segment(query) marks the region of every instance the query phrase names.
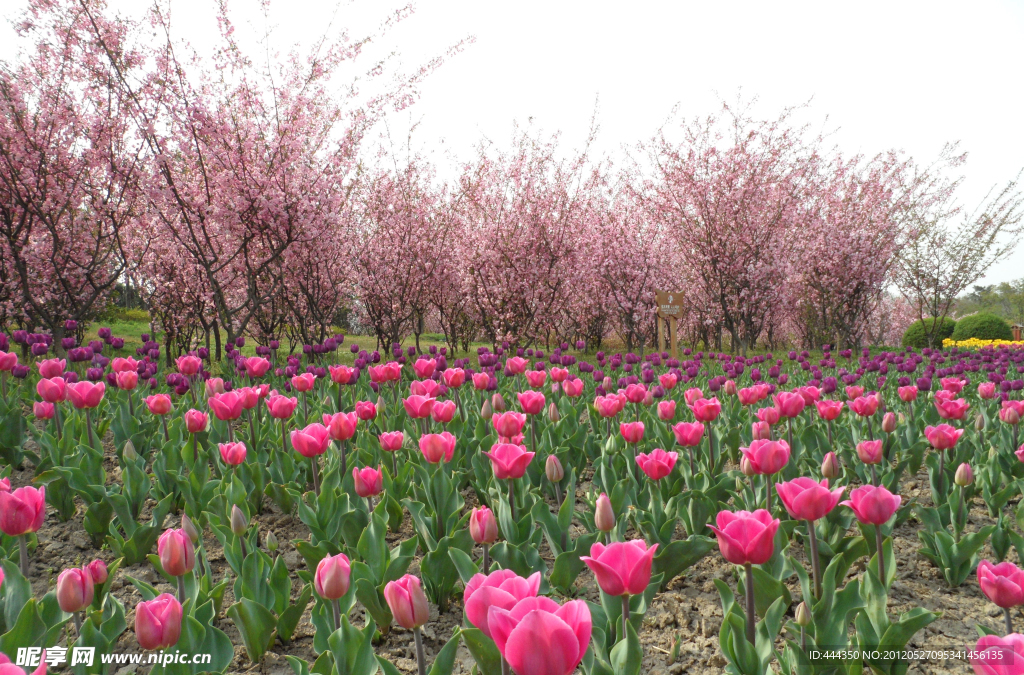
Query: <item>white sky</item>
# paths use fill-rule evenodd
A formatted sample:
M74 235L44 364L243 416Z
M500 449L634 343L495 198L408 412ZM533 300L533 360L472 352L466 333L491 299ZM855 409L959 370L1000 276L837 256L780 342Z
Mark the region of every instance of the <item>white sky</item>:
M464 159L481 136L502 142L510 137L513 121L532 122L546 131L561 130L567 147L581 143L599 96L599 150L612 153L652 135L677 103L686 117L714 112L720 99L758 96L761 115L774 116L784 107L812 100L813 121L838 130L833 139L848 153L900 148L923 161L934 158L946 141L958 140L969 155L963 197L972 208L992 185L1012 179L1024 165L1024 0L809 2L572 2L561 0L520 0L510 3L481 0L419 0L415 14L386 36L376 49L399 52L400 63L409 71L467 35L477 40L430 77L421 88L422 99L391 125L393 137L402 138L410 122L420 123L413 141L445 164L447 155ZM274 45L283 51L319 36L337 9L334 0L277 0L270 10ZM213 0L173 0L176 31L202 51L214 44ZM351 27L353 36L373 31L386 13L382 0L363 0L340 6L333 25ZM256 0L231 0L231 13L242 37L262 32L266 23ZM990 284L1024 277L1024 245L1011 258L992 270L983 281ZM12 34L6 22L0 27L0 59L13 57ZM109 0L114 9L135 14L147 4L140 0ZM22 11L26 0L2 0L0 13L9 19Z

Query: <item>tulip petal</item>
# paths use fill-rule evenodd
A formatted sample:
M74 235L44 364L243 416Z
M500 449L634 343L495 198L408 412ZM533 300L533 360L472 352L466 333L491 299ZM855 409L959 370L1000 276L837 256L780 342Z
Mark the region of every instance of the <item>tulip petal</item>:
M519 675L567 675L579 660L579 645L577 636L569 625L555 614L534 610L525 616L510 634L503 653L511 668Z

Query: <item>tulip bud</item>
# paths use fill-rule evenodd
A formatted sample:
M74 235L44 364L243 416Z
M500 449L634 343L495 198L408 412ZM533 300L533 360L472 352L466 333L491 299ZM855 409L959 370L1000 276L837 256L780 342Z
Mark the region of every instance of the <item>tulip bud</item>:
M1020 421L1020 417L1014 408L1005 408L1000 410L999 414L1002 421L1010 425L1017 425Z
M971 485L974 482L973 471L968 463L962 463L957 469L955 474L954 481L956 485L963 487Z
M548 456L545 465L545 472L548 480L554 483L560 482L564 477L564 470L562 465L556 455L553 454Z
M104 584L108 578L108 570L104 560L97 559L89 563L86 567L90 573L95 584Z
M481 416L484 420L489 419L493 416L493 409L489 399L484 401L484 402L481 408Z
M881 426L884 433L893 433L896 428L896 415L892 412L887 412L883 417Z
M771 429L769 424L764 421L753 422L752 427L751 426L753 440L770 440L771 436Z
M741 471L744 475L749 477L756 475L756 471L753 465L747 457L743 456L740 461L740 467Z
M603 532L608 532L614 529L616 522L614 513L609 499L605 493L601 493L596 501L594 521L597 529Z
M979 413L975 419L975 429L980 432L984 430L986 425L985 423L985 419L983 415Z
M494 412L500 413L505 412L506 408L505 402L503 398L500 393L496 392L491 396L491 406Z
M552 401L548 407L547 413L550 423L556 423L560 420L560 416L558 408L556 404Z
M795 621L799 626L804 627L810 624L812 620L812 616L809 608L806 602L801 602L797 607L795 613Z
M906 417L904 413L902 412L901 411L898 415L898 422L901 426L902 425L906 423Z
M349 591L351 576L350 560L345 554L340 553L334 556L328 555L319 562L314 577L314 587L318 595L325 599L334 600L341 598Z
M192 520L188 516L183 514L181 520L181 528L187 535L194 545L199 543L200 537L200 532Z
M379 410L383 410L385 404L382 397L378 395L378 398L376 402L376 408Z
M243 512L239 509L237 505L232 505L230 516L230 528L233 534L237 536L243 536L249 525L248 520Z
M840 467L838 459L834 452L829 452L824 456L821 468L821 472L823 477L831 480L835 478L839 475Z
M488 545L494 543L498 537L498 531L496 519L490 509L486 507L473 508L469 523L469 531L472 538L477 544Z
M273 531L268 533L265 541L266 547L269 552L274 553L279 547L279 542L276 536Z
M89 606L92 602L94 595L94 584L90 571L76 568L63 570L58 577L56 588L56 597L61 610L68 613L75 613Z
M138 457L138 455L131 440L125 442L122 454L126 461L135 462Z

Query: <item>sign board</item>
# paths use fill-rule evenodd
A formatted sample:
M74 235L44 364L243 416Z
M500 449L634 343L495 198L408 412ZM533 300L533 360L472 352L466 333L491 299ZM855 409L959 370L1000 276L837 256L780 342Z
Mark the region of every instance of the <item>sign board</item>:
M672 359L678 359L677 334L676 320L682 317L682 293L656 290L656 303L658 307L658 328L659 350L665 352L665 334L667 331L671 349Z

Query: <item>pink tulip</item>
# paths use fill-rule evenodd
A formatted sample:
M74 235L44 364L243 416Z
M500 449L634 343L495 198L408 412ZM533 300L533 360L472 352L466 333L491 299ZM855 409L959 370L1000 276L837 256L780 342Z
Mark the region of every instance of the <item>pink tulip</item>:
M742 406L747 406L752 405L758 402L760 398L758 390L752 387L738 389L737 395Z
M799 387L794 391L804 399L806 406L811 406L821 400L821 390L816 386L805 386Z
M616 521L614 511L606 493L602 492L595 501L595 512L594 519L595 525L600 532L608 532L615 528Z
M413 380L410 384L410 395L428 398L435 398L441 394L441 385L437 382L428 378L427 380Z
M67 395L67 389L65 380L61 377L54 377L49 379L45 378L39 380L36 386L37 393L43 401L53 404L61 402L65 400Z
M687 405L690 406L697 400L703 398L703 391L699 388L694 387L686 390L683 397Z
M678 459L678 452L667 452L660 448L657 448L648 454L639 453L636 457L636 462L644 473L653 480L657 481L671 473Z
M759 421L752 423L751 428L752 440L770 440L772 436L771 427L767 422Z
M488 624L499 651L517 675L568 675L575 670L582 660L590 644L592 629L590 609L583 600L570 601L561 606L549 598L543 597L521 599L510 611L493 606L488 612Z
M914 402L917 398L919 391L917 387L912 385L897 388L897 392L900 399L907 403Z
M419 395L412 395L402 401L406 412L411 419L423 419L430 416L431 409L435 401L433 397L427 397Z
M356 374L356 370L355 369L345 365L328 365L329 376L333 382L340 385L345 385L352 381Z
M696 400L690 406L697 421L708 423L714 421L719 415L721 411L721 405L717 398L705 399L701 398Z
M677 376L673 373L669 372L670 373L665 373L659 376L659 382L666 391L671 391L675 387L678 382Z
M221 421L233 421L239 419L242 414L242 397L234 391L214 395L208 398L208 404L215 417Z
M1003 409L1013 409L1020 417L1024 417L1024 401L1020 400L1009 399L1002 402L1001 407Z
M113 359L111 363L111 371L115 373L132 372L138 372L139 362L131 357L119 357Z
M542 388L547 378L547 371L539 370L537 371L526 371L524 374L526 378L528 385L533 388Z
M108 577L108 570L104 560L96 559L89 563L86 567L88 569L95 584L101 584L105 583Z
M980 638L970 655L971 664L975 675L1024 675L1024 635L1011 633L1002 638L993 634L986 635Z
M545 405L545 397L543 393L534 391L518 392L517 397L521 408L525 414L530 415L540 414L543 410Z
M317 423L311 423L303 429L293 430L290 434L292 447L302 456L308 458L316 457L325 453L331 441L330 431L324 425Z
M618 400L613 396L599 396L595 398L594 405L599 414L605 418L613 417L619 413L621 409L619 406Z
M7 493L11 492L10 481L10 477L5 477L0 480L0 492L5 492ZM2 579L0 579L0 585L2 585Z
M184 414L186 426L189 433L194 434L200 433L206 431L209 423L209 419L207 414L198 410L191 409Z
M953 448L961 436L965 432L961 429L957 429L947 424L941 424L935 427L929 426L925 428L925 436L934 449L939 450L944 450Z
M593 543L589 557L584 555L580 558L594 573L601 590L611 596L636 595L644 593L650 583L652 562L659 544L654 544L649 549L643 540L632 540L627 542L615 542L606 546L600 543Z
M488 614L491 606L506 610L512 609L520 600L536 597L541 583L541 573L535 573L528 578L522 578L506 568L486 574L475 574L466 585L464 593L464 603L466 619L488 637L492 637L488 621Z
M838 418L844 407L843 401L827 400L820 400L815 402L816 407L820 417L827 421L833 421Z
M43 402L34 402L33 407L33 415L38 419L52 419L55 414L55 407L53 403Z
M354 467L352 471L355 490L358 496L363 498L372 497L380 494L383 488L383 475L380 467L375 469L371 467L367 467L360 469Z
M631 403L638 404L643 402L648 392L646 387L642 384L628 384L625 390L625 396L627 401Z
M165 415L170 412L173 406L169 395L165 394L154 394L144 399L148 409L152 414L160 416Z
M482 453L490 459L495 478L500 479L513 479L522 477L536 453L526 451L525 446L508 443L499 443L492 446L491 451Z
M740 449L743 454L750 462L756 475L772 475L781 470L789 461L791 450L787 442L783 440L753 440L748 448L741 447Z
M883 445L881 440L866 440L858 443L856 447L856 451L859 458L864 464L873 465L881 463L882 459L882 447Z
M984 560L979 563L977 570L977 576L981 589L988 599L1001 608L1011 608L1024 604L1024 572L1011 562L1007 561L994 565L989 560Z
M429 463L450 462L453 456L456 445L456 437L449 432L446 431L439 434L425 434L420 438L419 445L421 452Z
M468 526L470 534L475 543L483 545L489 545L495 542L498 537L498 532L496 519L492 511L487 506L482 506L473 509Z
M852 385L847 387L844 389L848 399L851 400L858 398L862 396L864 392L864 387Z
M11 372L18 363L18 357L16 353L12 352L6 352L0 351L0 372Z
M947 420L962 420L970 406L964 399L947 400L945 401L935 398L935 405L940 417Z
M92 409L97 407L103 399L105 391L105 386L103 382L97 382L95 383L84 380L67 385L67 397L75 408L80 409Z
M404 442L404 433L401 431L395 431L391 432L385 432L377 436L382 450L388 452L394 452L401 449Z
M333 556L327 555L318 563L314 577L314 588L319 596L327 600L335 600L345 596L350 587L351 575L351 564L349 559L343 552Z
M176 358L176 365L179 373L187 377L190 377L197 374L200 370L202 366L202 361L197 356L191 355L183 355Z
M66 359L48 359L36 363L40 376L47 379L62 376L65 371L66 363Z
M472 381L474 388L479 391L487 390L489 383L489 375L486 373L474 373L472 376Z
M768 510L760 509L753 512L743 511L734 512L728 511L719 512L716 519L717 527L707 526L716 534L722 555L729 562L737 565L762 564L770 559L774 550L774 537L780 523L779 519L773 519Z
M584 386L583 381L579 379L571 379L573 380L566 379L561 385L564 392L568 397L573 398L579 397L582 394Z
M804 477L799 477L790 481L775 484L775 488L782 502L792 517L799 520L815 521L827 515L839 502L846 487L840 487L830 491L828 487L828 478L824 479L819 483L810 478Z
M492 415L492 424L500 438L511 438L521 433L526 421L526 416L518 412L511 411Z
M205 384L206 388L207 397L225 393L226 389L222 378L212 377L207 379Z
M243 410L249 410L254 408L258 403L260 396L260 389L257 387L241 387L233 390L238 395L241 402L241 406Z
M354 412L349 413L341 412L331 414L322 414L323 424L328 430L330 438L335 441L342 442L346 441L352 438L356 431L358 420L357 414Z
M224 462L229 465L234 466L240 465L245 461L247 453L247 448L243 442L221 443L218 446L221 457Z
M437 423L446 424L452 421L457 408L455 402L451 400L443 400L434 402L431 411L431 418Z
M1000 420L1009 425L1016 426L1020 421L1020 416L1013 407L1004 407L999 410L999 416Z
M85 609L92 603L94 595L94 581L88 568L72 568L63 570L58 576L56 586L56 596L58 604L62 611L69 613L74 613Z
M436 359L422 359L422 358L414 362L413 369L419 379L429 379L433 374L436 367Z
M243 363L246 373L249 377L254 379L263 377L269 370L271 365L269 360L262 357L254 356L245 358Z
M879 406L878 399L873 396L858 396L851 401L849 406L852 411L859 416L864 417L869 417L875 414Z
M766 407L757 410L757 416L760 421L770 426L778 424L782 416L778 408L773 406L774 407Z
M178 600L169 594L165 593L158 596L153 600L140 602L136 608L135 631L139 644L143 649L150 650L167 649L177 644L181 631L182 607Z
M783 391L776 394L774 398L776 406L783 417L790 418L795 418L801 413L806 405L805 399L801 394L794 392L787 392Z
M189 572L194 568L195 560L193 543L187 534L183 529L166 529L158 539L158 554L164 572L175 577L181 576Z
M977 389L979 397L986 400L990 400L996 398L997 395L995 382L983 382L978 385Z
M840 464L835 452L829 451L823 458L821 469L822 476L829 479L831 479L838 477L840 469Z
M290 382L294 390L298 392L307 392L313 390L315 385L316 377L313 373L305 373L298 374L292 377Z
M10 491L0 490L0 531L9 536L15 537L37 531L41 526L45 518L45 486L38 488L27 486Z
M940 383L942 389L951 393L956 394L962 390L966 384L966 382L956 377L951 378L941 378Z
M704 431L704 424L697 422L691 423L685 422L681 422L671 427L677 443L685 447L696 447L701 444Z
M865 485L852 490L849 499L840 503L851 508L859 521L866 524L881 525L887 522L901 505L901 497L893 494L883 486Z
M377 416L377 409L375 403L368 401L358 401L355 405L355 413L358 418L363 421L369 421L374 420Z
M458 389L465 383L465 371L461 368L449 368L444 371L442 375L446 385L450 388Z
M286 397L282 395L271 393L266 400L267 407L271 416L276 419L285 419L290 418L298 404L297 397Z
M115 382L119 390L132 391L138 386L138 373L134 371L115 372Z
M397 624L409 630L419 627L426 623L429 617L429 608L426 597L422 589L420 578L407 574L395 581L390 581L386 586L384 592L385 598Z
M635 445L642 441L644 432L644 424L641 422L629 422L627 423L620 423L620 432L626 443Z
M665 401L660 401L657 406L657 414L659 419L666 422L670 421L675 417L676 409L676 400L667 400Z

